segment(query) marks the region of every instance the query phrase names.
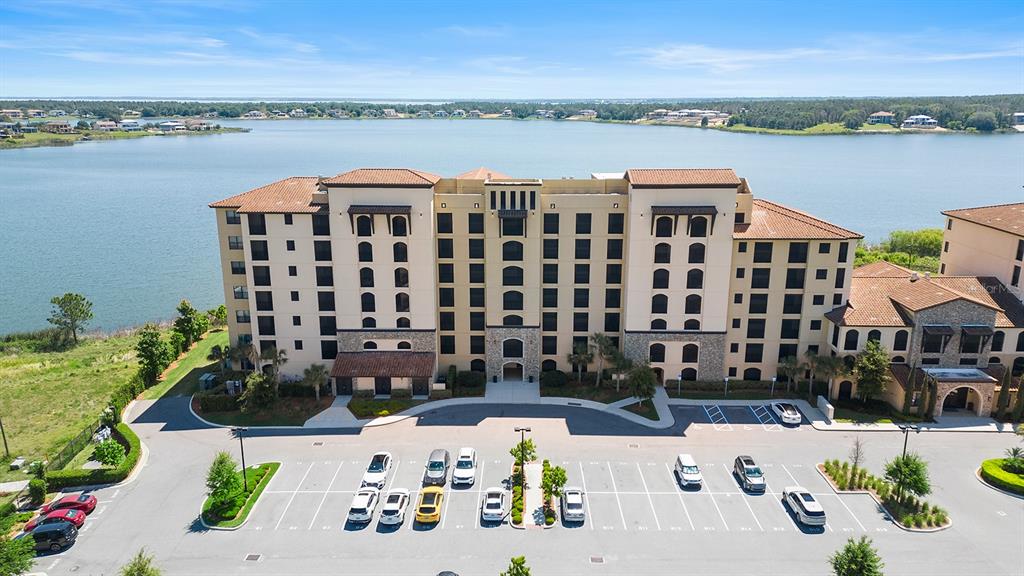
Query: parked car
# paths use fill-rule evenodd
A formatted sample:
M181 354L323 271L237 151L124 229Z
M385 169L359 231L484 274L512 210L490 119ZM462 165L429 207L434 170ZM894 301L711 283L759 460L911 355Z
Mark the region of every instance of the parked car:
M362 478L361 487L373 487L379 490L385 486L387 478L392 462L391 454L387 452L378 452L373 455L369 464Z
M477 456L474 448L465 447L459 450L459 455L452 473L452 485L474 485L477 466Z
M80 510L88 514L94 510L97 504L97 500L94 496L83 493L81 494L71 494L52 501L41 508L39 513L44 514L61 509L75 509Z
M783 424L792 425L800 425L802 422L802 415L794 404L786 402L772 402L771 408L775 415Z
M382 509L379 520L380 524L391 525L398 525L404 523L404 517L410 497L408 489L393 489L388 492L383 501Z
M486 490L481 506L481 520L489 522L499 522L503 520L505 516L506 491L497 487L491 487Z
M744 490L752 492L766 492L766 484L762 470L757 466L752 457L744 455L736 457L734 464L734 472L741 485Z
M31 536L34 540L34 546L36 551L49 551L58 552L72 545L76 540L78 534L78 530L74 525L69 522L59 522L56 523L40 525L32 533L24 532L16 536L15 539L19 539Z
M584 522L586 515L584 504L584 494L582 489L572 487L564 489L560 500L563 522Z
M357 491L354 497L348 515L348 521L355 523L366 523L370 521L378 502L379 492L376 488L370 487L364 487Z
M77 528L81 528L85 524L86 514L82 510L70 508L55 510L46 514L42 514L30 520L24 527L24 532L33 532L38 526L63 522L68 522L72 524Z
M450 456L448 451L444 449L435 449L430 454L425 466L425 471L423 479L423 484L428 485L438 485L443 486L447 480L447 474L450 463Z
M801 523L810 526L824 526L826 523L826 515L824 509L811 493L805 488L798 486L790 486L783 489L783 500Z
M428 486L420 491L415 517L416 521L422 523L435 523L440 521L442 505L444 496L442 488L435 486Z
M701 487L702 483L702 475L693 457L689 454L679 454L676 459L674 467L674 472L681 487L686 488L692 486Z

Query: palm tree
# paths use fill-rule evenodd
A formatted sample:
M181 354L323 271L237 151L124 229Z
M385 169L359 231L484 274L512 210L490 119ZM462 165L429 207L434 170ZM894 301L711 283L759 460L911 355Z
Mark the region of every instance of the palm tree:
M816 374L818 369L819 357L816 352L809 349L805 352L804 361L804 365L810 376L808 386L808 402L814 405L814 383Z
M787 393L789 392L791 383L796 382L799 374L804 370L804 365L797 356L789 356L780 360L777 369L779 374L786 378L787 383L786 388Z
M270 376L274 382L275 393L279 393L279 388L280 380L279 375L280 367L288 361L285 350L279 350L274 347L269 347L260 354L260 360L270 362L271 368L271 372Z
M583 369L593 361L593 355L587 345L583 344L579 344L574 348L573 352L569 353L567 357L568 361L577 368L578 380L581 384Z
M596 359L598 363L596 385L601 386L603 374L605 360L610 359L612 354L616 349L611 338L604 333L598 332L591 335L592 350L596 353Z
M229 346L214 345L211 349L207 357L207 360L216 361L218 366L218 371L222 380L225 369L225 361L232 358L233 349Z
M619 350L615 349L612 354L610 360L614 368L616 386L616 392L619 392L622 376L630 372L633 367L633 362L621 352Z
M313 387L317 403L319 403L320 397L320 387L325 382L329 375L327 368L322 364L313 364L303 371L303 383L309 386Z
M818 355L815 370L816 374L828 380L829 400L834 400L833 393L833 380L837 377L846 374L847 370L846 365L841 358L834 356L828 356Z
M232 350L234 360L240 361L247 360L253 365L253 372L259 364L261 360L261 356L258 348L251 343L246 343L240 345Z

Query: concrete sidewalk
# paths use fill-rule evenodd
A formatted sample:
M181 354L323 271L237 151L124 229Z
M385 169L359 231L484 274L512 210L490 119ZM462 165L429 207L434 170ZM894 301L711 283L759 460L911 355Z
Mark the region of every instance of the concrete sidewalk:
M545 522L542 482L543 466L539 463L530 463L525 465L525 472L526 490L523 496L523 526L527 528L544 528Z

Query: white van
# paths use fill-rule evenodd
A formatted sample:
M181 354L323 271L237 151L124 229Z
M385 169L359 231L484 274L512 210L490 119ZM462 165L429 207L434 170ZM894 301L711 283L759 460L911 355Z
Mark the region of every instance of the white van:
M674 468L674 472L681 487L688 487L693 486L700 488L702 484L702 475L693 457L688 454L679 454L676 459Z

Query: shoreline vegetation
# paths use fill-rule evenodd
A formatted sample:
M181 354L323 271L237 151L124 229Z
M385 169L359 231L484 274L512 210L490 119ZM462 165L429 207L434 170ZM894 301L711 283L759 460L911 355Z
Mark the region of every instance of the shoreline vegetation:
M168 136L172 137L250 132L249 128L231 127L220 128L198 131L165 132L153 130L125 131L115 131L77 130L72 133L58 133L42 132L26 133L15 136L0 138L0 150L62 146L70 146L83 141L103 141L136 139L151 136Z

